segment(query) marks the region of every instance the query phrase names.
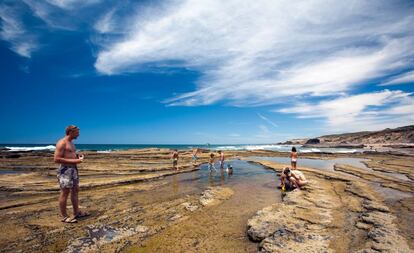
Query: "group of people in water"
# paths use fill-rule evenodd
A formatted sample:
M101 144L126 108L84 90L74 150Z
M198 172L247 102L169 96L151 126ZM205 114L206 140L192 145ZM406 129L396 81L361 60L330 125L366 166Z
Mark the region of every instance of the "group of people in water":
M76 149L72 141L79 136L80 130L77 126L71 125L65 129L66 135L57 142L54 157L54 162L60 164L60 165L57 171L57 177L60 188L59 204L60 212L62 216L62 222L69 223L73 223L77 222L77 219L88 216L90 214L80 210L78 197L79 187L79 175L77 165L83 162L84 156L76 153ZM292 151L290 155L291 161L291 168L285 167L282 171L280 178L280 188L284 191L304 187L308 182L303 173L297 169L298 152L295 147L292 147ZM211 172L216 170L214 165L216 160L216 154L212 151L209 156L208 164L208 168ZM178 170L178 166L179 154L178 150L174 150L171 157L174 169ZM220 150L218 153L220 169L225 169L225 157L224 152ZM70 194L74 216L70 217L67 213L67 200ZM197 148L192 151L192 164L197 167L198 153L201 150ZM232 175L233 171L232 165L228 164L227 169L228 173Z
M215 165L216 158L214 157L216 156L214 152L209 153L208 169L211 171L216 170ZM178 165L179 153L177 149L175 149L172 154L171 157L174 169L178 170ZM220 169L224 169L225 163L225 159L224 152L220 150L218 152ZM193 166L197 166L198 154L200 150L199 148L194 148L192 154L192 162ZM231 164L227 166L231 168Z
M287 167L284 168L280 176L280 183L279 187L284 191L302 187L306 185L308 182L306 178L302 172L297 169L298 152L293 146L290 154L291 164L291 168ZM208 163L208 168L211 172L216 170L215 165L216 156L214 152L210 152ZM178 164L179 154L176 148L172 154L173 168L178 170ZM192 154L192 162L194 166L197 166L198 154L200 150L199 148L194 148ZM219 159L220 169L224 169L225 163L224 164L225 159L224 152L220 150L218 152ZM228 165L227 169L231 174L233 171L232 165Z

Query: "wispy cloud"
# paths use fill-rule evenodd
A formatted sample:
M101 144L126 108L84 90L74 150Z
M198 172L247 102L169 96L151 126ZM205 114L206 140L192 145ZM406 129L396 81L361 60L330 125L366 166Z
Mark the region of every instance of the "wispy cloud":
M258 116L265 121L274 127L278 127L278 125L271 120L259 113L257 113Z
M101 2L97 0L95 1L67 0L69 1L51 0L41 0L43 1L35 0L22 0L31 10L33 15L34 16L42 20L47 26L45 30L52 28L54 30L64 30L73 31L75 32L87 28L88 20L95 19L92 14L99 13L99 11L92 11L91 13L87 12L87 7L92 6ZM82 24L82 28L80 28L80 24Z
M395 85L399 84L403 84L414 83L414 71L410 71L410 72L405 73L397 76L382 84L380 85L382 86Z
M114 14L116 10L114 8L103 15L101 17L94 25L94 29L100 33L106 33L113 32L113 31L115 27L115 22L113 18Z
M172 105L207 105L223 100L233 105L241 106L271 104L279 103L293 96L325 96L348 92L368 81L388 75L400 70L402 66L412 63L413 56L414 33L410 26L414 22L413 5L395 5L387 1L355 1L351 4L334 1L276 1L260 0L253 3L240 3L240 1L197 1L189 0L179 3L173 2L160 10L151 10L142 13L138 10L138 14L128 22L130 33L115 39L99 53L95 66L99 72L106 74L115 74L159 68L184 67L199 71L203 74L198 81L196 90L176 96L166 101Z
M0 15L1 25L0 38L10 43L11 50L24 57L30 58L32 52L36 49L38 45L36 36L29 32L25 26L21 21L20 13L13 8L4 4L0 6Z
M66 30L76 32L83 30L88 29L87 24L90 23L89 20L96 19L91 13L99 13L101 9L93 10L86 8L101 3L101 0L23 0L21 1L5 1L0 4L0 19L1 23L0 38L10 43L11 50L22 56L29 58L33 52L42 46L43 48L47 43L42 43L42 38L46 41L48 40L43 38L49 36L53 32L59 30ZM44 23L38 22L40 19Z
M321 118L326 120L326 126L329 131L333 132L365 130L376 130L388 127L395 127L414 123L414 98L412 93L407 93L400 91L393 91L385 90L380 92L368 93L350 96L346 96L313 104L303 104L279 110L277 112L294 114L301 118Z
M101 2L101 0L47 0L45 1L55 6L65 9L70 9L77 8L90 5L96 4Z

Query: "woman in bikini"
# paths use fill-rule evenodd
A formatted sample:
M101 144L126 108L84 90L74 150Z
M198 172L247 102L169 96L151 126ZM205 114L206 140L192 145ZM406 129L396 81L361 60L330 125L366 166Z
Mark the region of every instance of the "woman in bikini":
M296 165L297 165L298 154L296 148L294 147L292 147L291 154L290 153L291 162L291 166L293 169L297 169Z

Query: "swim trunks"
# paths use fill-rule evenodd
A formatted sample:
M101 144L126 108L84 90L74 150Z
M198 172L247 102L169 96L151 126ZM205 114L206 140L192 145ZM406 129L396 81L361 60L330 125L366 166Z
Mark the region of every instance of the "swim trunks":
M79 185L79 179L77 167L75 166L62 165L58 168L57 172L57 176L59 184L62 189L65 188L72 188Z

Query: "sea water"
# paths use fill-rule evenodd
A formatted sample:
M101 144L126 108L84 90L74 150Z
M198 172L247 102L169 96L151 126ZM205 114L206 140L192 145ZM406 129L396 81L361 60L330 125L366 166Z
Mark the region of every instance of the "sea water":
M77 149L80 150L87 150L96 151L102 153L108 153L112 151L135 149L158 148L174 149L183 150L197 148L216 150L232 151L239 150L245 150L249 151L254 150L266 150L282 152L290 152L293 145L261 144L239 144L235 145L215 144L142 144L75 144ZM46 150L53 151L55 148L54 144L0 144L0 148L7 149L10 151L41 151ZM296 147L300 153L311 153L309 152L318 153L322 152L331 153L359 153L363 151L363 149L347 148L316 148L304 147L300 145L296 145Z

